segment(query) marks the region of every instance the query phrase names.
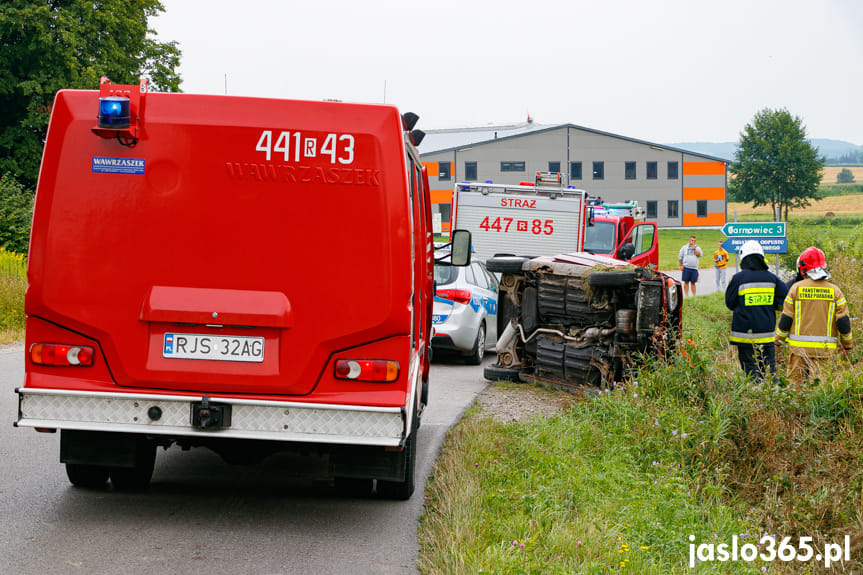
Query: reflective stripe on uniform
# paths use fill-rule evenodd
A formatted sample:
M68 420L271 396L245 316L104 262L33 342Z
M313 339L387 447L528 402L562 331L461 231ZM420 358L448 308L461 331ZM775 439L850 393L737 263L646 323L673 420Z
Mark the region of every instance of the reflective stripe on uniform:
M788 343L791 347L809 348L832 349L837 349L837 343L819 342L808 342L794 341L789 338Z
M751 344L756 343L770 343L774 341L775 336L774 332L751 333L737 332L732 331L729 338L730 342L747 343Z
M771 292L775 286L770 282L753 282L749 283L746 283L739 286L738 294L743 294L748 292L753 293L753 292L749 290L755 290L761 293L767 287Z
M837 306L841 306L846 304L847 302L846 298L844 297L843 297L835 302L835 303Z
M829 310L827 318L827 323L826 334L829 335L832 333L832 324L834 316L835 305L832 301L829 305Z
M827 349L837 349L837 338L826 336L813 336L797 335L791 334L788 338L789 345L793 347L818 348Z

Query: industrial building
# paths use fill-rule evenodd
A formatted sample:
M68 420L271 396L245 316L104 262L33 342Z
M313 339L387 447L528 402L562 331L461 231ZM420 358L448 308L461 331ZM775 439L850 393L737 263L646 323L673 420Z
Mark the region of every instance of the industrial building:
M450 203L454 184L460 181L491 181L504 184L516 184L523 181L533 182L537 171L561 172L565 184L582 189L609 202L636 200L645 211L647 219L657 221L660 227L722 226L726 221L726 160L698 153L569 124L538 125L529 120L526 124L428 131L419 148L422 163L428 170L434 210L440 214L446 231L450 218Z

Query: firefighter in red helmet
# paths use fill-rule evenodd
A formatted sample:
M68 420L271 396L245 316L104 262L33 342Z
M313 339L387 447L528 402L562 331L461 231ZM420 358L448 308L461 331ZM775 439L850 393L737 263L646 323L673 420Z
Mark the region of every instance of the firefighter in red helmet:
M788 368L789 379L798 383L820 375L822 366L840 350L846 352L851 349L853 341L847 301L839 288L828 281L830 277L824 252L816 247L809 247L801 253L797 261L799 275L804 278L792 285L786 298L776 331L777 345L787 342L790 353Z

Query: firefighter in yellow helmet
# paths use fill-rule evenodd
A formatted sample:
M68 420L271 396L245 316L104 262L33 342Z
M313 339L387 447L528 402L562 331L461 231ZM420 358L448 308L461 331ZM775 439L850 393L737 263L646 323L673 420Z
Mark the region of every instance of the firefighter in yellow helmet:
M788 343L790 354L788 365L788 377L794 382L799 383L809 378L820 375L822 365L835 355L839 349L846 353L853 345L851 325L846 298L837 286L829 282L830 276L827 270L826 258L823 251L815 247L810 247L803 251L797 261L798 270L803 279L793 284L785 300L776 331L776 344Z

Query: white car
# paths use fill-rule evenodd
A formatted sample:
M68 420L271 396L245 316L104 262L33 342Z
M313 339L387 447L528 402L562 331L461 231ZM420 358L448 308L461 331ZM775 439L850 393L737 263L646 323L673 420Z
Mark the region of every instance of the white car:
M432 351L453 351L461 353L468 364L479 365L482 361L486 350L493 349L497 340L497 302L499 287L497 278L480 262L472 262L469 266L461 267L450 266L446 261L436 261L434 271L436 290L433 307L433 324Z

